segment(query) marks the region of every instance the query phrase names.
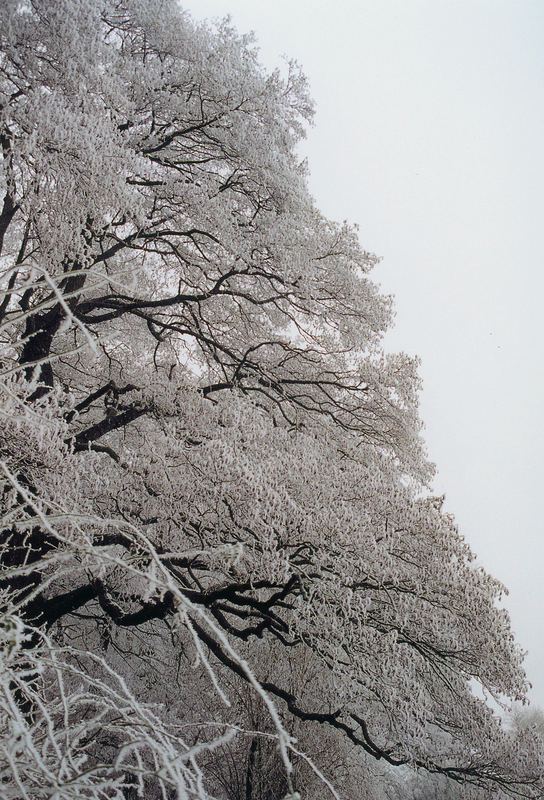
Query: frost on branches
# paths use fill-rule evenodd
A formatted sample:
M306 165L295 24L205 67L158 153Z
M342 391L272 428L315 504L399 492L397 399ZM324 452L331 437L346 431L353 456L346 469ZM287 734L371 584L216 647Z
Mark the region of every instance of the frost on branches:
M2 148L0 226L1 517L0 562L0 794L5 798L270 798L314 796L377 797L378 764L425 770L458 781L468 792L496 791L540 798L540 746L529 730L508 734L483 698L523 699L526 683L506 613L497 604L503 588L474 563L452 519L426 489L431 473L420 441L415 364L403 354L386 355L380 346L392 309L367 276L376 259L360 249L355 229L326 220L313 205L295 148L313 111L304 79L294 64L283 76L260 69L252 43L225 24L212 28L196 24L170 0L1 0L0 143Z

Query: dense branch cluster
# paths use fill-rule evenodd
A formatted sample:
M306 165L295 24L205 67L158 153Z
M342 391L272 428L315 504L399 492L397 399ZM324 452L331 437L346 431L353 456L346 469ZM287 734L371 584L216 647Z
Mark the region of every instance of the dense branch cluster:
M359 246L356 229L324 219L309 196L296 147L313 112L304 78L294 63L283 74L262 72L250 39L238 36L229 25L198 26L170 0L4 0L0 9L0 377L1 405L0 672L0 783L5 797L98 797L281 797L258 788L257 764L267 756L279 771L274 791L292 795L301 785L297 767L326 782L311 752L312 737L344 747L353 773L371 757L394 766L420 767L470 786L541 797L539 741L528 732L507 733L485 700L523 699L526 683L497 582L477 566L451 518L426 488L431 474L419 436L416 364L403 354L385 355L381 343L392 309L367 275L377 260ZM228 788L224 771L234 753L245 764L241 795ZM309 754L294 745L293 730Z

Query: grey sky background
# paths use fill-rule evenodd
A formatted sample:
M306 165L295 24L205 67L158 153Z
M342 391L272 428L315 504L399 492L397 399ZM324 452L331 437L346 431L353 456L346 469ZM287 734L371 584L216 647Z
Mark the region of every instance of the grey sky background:
M542 263L544 164L544 2L540 0L254 0L188 0L182 4L197 18L230 16L240 32L256 31L264 65L277 67L283 54L300 61L309 79L318 112L304 149L310 163L310 188L319 207L331 218L359 223L362 246L384 257L373 276L385 292L396 295L397 318L387 346L421 356L423 384L422 409L430 458L439 465L435 489L446 494L446 504L483 565L511 589L507 603L519 642L528 651L527 668L535 702L544 707L544 525L541 507L544 484L542 411L544 404L543 268Z

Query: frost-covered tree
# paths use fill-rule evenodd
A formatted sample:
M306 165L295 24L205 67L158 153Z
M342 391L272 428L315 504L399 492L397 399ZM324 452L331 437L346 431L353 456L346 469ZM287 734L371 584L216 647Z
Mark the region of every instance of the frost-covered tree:
M2 148L0 230L1 513L0 780L3 797L23 797L206 797L212 782L221 791L220 753L255 753L263 736L273 743L288 794L298 790L294 730L312 730L304 741L319 768L319 729L361 756L427 770L466 783L540 798L537 743L507 733L477 690L502 701L523 698L527 686L497 581L473 565L471 551L428 488L431 472L419 436L416 364L403 354L385 355L381 343L392 309L367 276L376 259L360 248L356 229L324 219L311 200L296 147L313 112L304 78L294 64L282 75L261 70L251 40L237 35L227 23L214 28L196 24L170 0L5 0L0 5L0 143ZM252 731L247 695L259 710ZM245 777L246 798L254 781L250 768Z

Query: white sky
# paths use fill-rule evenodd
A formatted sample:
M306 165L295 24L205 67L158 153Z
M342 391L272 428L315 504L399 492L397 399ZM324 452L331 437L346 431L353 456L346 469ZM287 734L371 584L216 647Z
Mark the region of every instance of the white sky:
M542 257L544 168L544 0L267 0L200 0L192 5L183 3L198 18L230 15L240 32L256 31L264 65L278 66L282 53L298 60L309 78L318 113L305 147L311 170L310 189L322 211L333 219L359 222L362 246L384 257L373 278L396 297L397 326L388 339L389 347L421 356L423 381L422 412L430 456L440 467L436 485L483 565L510 588L509 606L518 640L529 652L527 667L535 701L544 706L544 525L539 493L544 491L543 445L544 362Z

